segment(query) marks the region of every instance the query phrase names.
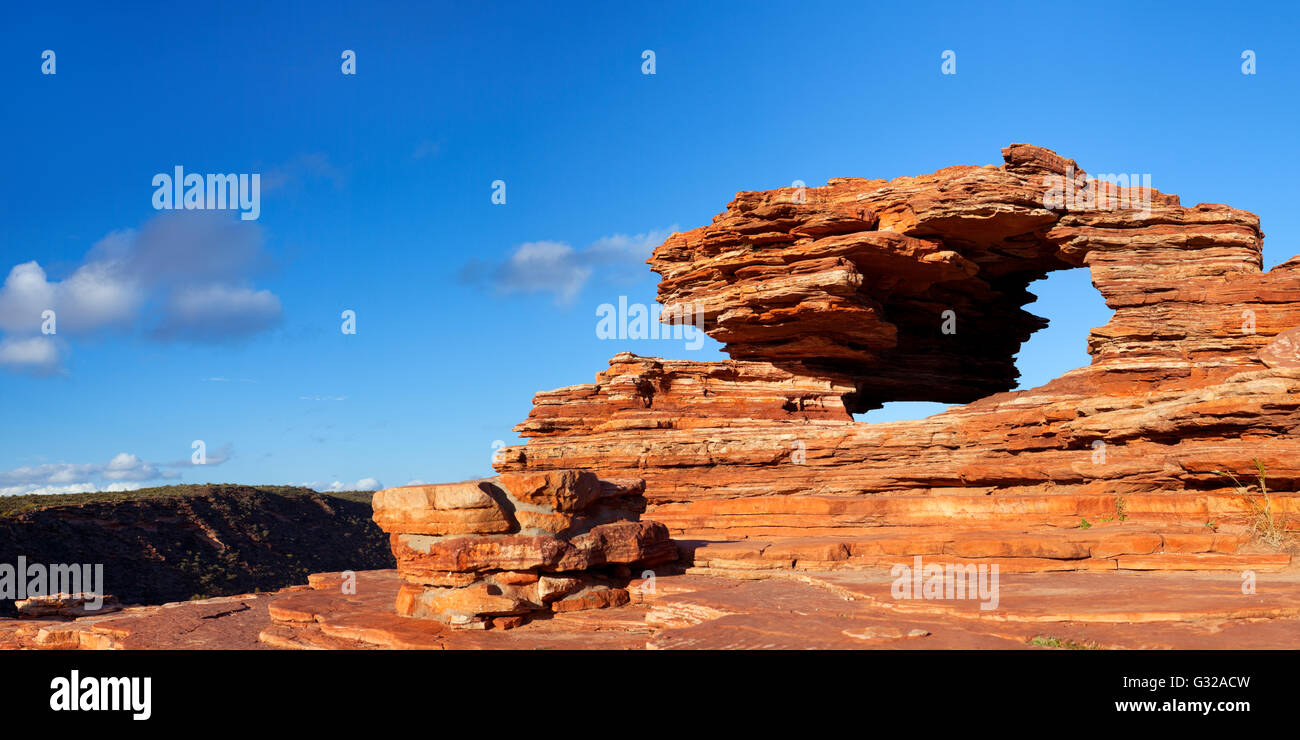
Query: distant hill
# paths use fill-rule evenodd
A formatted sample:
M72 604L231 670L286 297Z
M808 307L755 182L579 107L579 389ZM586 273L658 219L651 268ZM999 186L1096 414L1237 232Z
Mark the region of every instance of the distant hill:
M104 590L125 604L166 602L273 589L304 583L309 572L390 568L395 566L387 538L371 520L371 492L323 493L300 487L216 484L167 486L126 492L0 497L0 562L16 565L20 555L29 563L104 564ZM0 613L12 613L12 602L0 602Z

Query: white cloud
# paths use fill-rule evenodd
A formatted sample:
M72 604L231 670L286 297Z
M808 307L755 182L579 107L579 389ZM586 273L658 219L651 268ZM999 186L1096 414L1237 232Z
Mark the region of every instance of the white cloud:
M129 453L118 453L104 468L101 474L105 479L116 481L143 481L152 480L162 477L166 477L166 473L160 473L158 468Z
M119 264L99 262L82 265L62 282L50 282L45 271L35 260L13 266L0 289L0 329L16 333L35 333L41 331L46 310L56 311L56 329L69 332L86 331L128 322L140 303L140 291L131 279L123 275Z
M11 370L30 373L36 375L47 375L57 373L60 362L60 351L55 342L47 336L36 336L25 338L16 338L6 337L0 341L0 365Z
M101 490L109 492L117 492L137 490L145 487L143 483L120 482L116 482L102 488Z
M582 264L580 256L570 245L554 242L542 241L523 244L514 252L498 272L496 281L498 288L505 292L553 292L559 302L570 303L591 274L593 269Z
M117 492L137 490L145 486L141 483L115 483L102 487L92 483L86 482L82 483L59 486L55 485L37 486L20 486L0 487L0 497L14 495L69 494L96 492Z
M676 230L676 226L634 235L618 234L602 237L584 249L576 249L564 242L538 241L521 244L503 263L494 264L472 261L466 264L461 273L462 279L469 282L488 281L503 293L551 293L559 304L570 303L591 278L598 273L604 278L626 278L628 274L638 275L645 270L644 262L655 248Z
M616 234L600 238L584 251L595 263L604 264L630 262L636 265L638 269L645 269L645 260L649 258L653 250L665 241L677 229L675 225L669 228L634 235Z
M371 477L366 477L350 484L336 480L331 483L325 483L318 481L306 483L292 483L288 484L311 488L318 491L325 492L358 491L376 491L383 488L382 484L376 479Z
M123 491L139 489L149 482L177 481L181 474L173 469L194 467L189 460L170 463L154 463L148 462L131 453L122 452L114 456L106 463L50 463L33 466L24 466L0 472L0 495L17 495L51 493L70 493L100 491ZM207 466L222 464L231 457L231 445L226 444L215 453L207 456Z
M62 486L32 486L28 485L12 486L0 486L0 496L23 495L62 494L93 492L99 490L95 484L89 482Z
M133 276L125 273L124 266L115 262L93 262L80 267L58 286L60 296L55 306L62 319L60 329L82 331L96 329L102 326L127 326L141 305L143 296L139 283Z
M108 330L139 330L160 341L220 342L263 332L278 322L282 313L279 297L248 285L252 277L269 266L260 226L216 211L172 211L150 218L139 230L125 229L112 232L93 245L76 268L63 279L52 279L36 260L13 265L0 288L0 328L5 334L0 366L13 370L49 374L63 355L55 345L30 341L44 335L45 311L53 311L56 335L73 337Z
M33 333L40 330L43 311L55 308L55 287L48 282L44 270L34 261L17 265L12 268L0 289L0 328L8 332L18 331Z

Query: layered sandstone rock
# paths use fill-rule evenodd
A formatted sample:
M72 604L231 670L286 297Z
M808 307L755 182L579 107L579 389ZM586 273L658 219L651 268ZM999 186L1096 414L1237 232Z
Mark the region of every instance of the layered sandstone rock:
M389 537L403 583L396 602L399 615L431 618L462 627L513 627L536 613L620 605L630 598L624 587L632 574L630 566L643 567L677 559L677 551L663 524L637 521L644 508L641 479L600 479L589 471L563 470L534 473L508 473L495 478L447 484L410 486L382 491L374 496L374 519Z
M1075 527L1107 516L1163 538L1160 526L1220 528L1253 514L1252 503L1219 470L1248 476L1256 459L1264 463L1279 514L1300 514L1295 492L1300 470L1300 257L1262 272L1260 220L1249 212L1211 203L1183 208L1176 196L1089 179L1072 161L1035 146L1011 145L1001 167L950 167L929 175L884 181L842 177L819 188L742 192L712 224L670 237L648 261L662 277L659 293L666 317L703 313L706 332L725 343L733 361L704 364L618 354L593 383L539 393L529 418L516 428L529 444L506 449L496 468L503 473L587 468L646 480L647 517L682 535L709 538L869 535L881 526L953 523L963 527ZM1115 315L1088 338L1092 363L1038 388L1014 391L1014 352L1044 322L1020 308L1033 299L1026 286L1051 270L1084 266ZM969 403L928 419L880 424L855 423L850 415L897 399Z
M690 306L703 310L708 334L723 342L733 358L784 364L792 361L849 373L862 387L849 411L863 411L887 401L969 402L1015 386L1014 354L1025 339L1046 322L1020 308L1035 299L1026 287L1052 270L1086 265L1116 318L1091 336L1091 352L1100 362L1176 357L1186 363L1217 364L1261 348L1268 338L1300 322L1294 294L1298 261L1260 279L1262 236L1256 215L1221 205L1180 206L1177 197L1146 188L1119 190L1104 181L1089 180L1074 162L1037 147L1014 145L1004 150L1004 167L949 167L930 175L888 181L840 178L819 189L742 192L711 225L670 237L648 261L662 277L658 296L669 320ZM1249 319L1246 310L1255 310L1253 335L1236 331Z

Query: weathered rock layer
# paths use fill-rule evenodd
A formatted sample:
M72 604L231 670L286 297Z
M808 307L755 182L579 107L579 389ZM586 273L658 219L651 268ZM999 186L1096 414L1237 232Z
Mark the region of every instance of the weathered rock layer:
M600 480L592 472L566 471L504 474L497 478L447 484L410 486L377 492L374 499L374 520L389 534L402 584L395 607L400 615L435 619L463 628L513 627L538 614L627 604L629 596L624 587L633 574L630 565L645 566L678 559L677 550L662 523L637 521L644 507L642 479Z

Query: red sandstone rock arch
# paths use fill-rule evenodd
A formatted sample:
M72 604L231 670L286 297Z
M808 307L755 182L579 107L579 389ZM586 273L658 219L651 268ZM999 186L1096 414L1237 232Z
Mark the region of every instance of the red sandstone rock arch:
M1145 189L1124 190L1088 179L1074 162L1035 146L1011 145L1001 167L950 167L929 175L891 180L837 179L820 188L741 193L710 225L670 237L648 261L662 277L658 294L668 316L688 304L703 308L706 332L726 345L732 361L707 363L617 355L596 382L538 394L528 419L516 428L530 443L506 449L498 471L580 468L645 479L649 516L679 533L709 537L844 533L873 527L960 521L973 525L1057 523L1125 506L1129 516L1192 522L1240 512L1216 469L1246 470L1258 457L1281 487L1300 483L1300 374L1284 333L1300 325L1300 257L1263 273L1259 221L1254 214L1215 203L1183 208L1176 197ZM1115 315L1088 338L1092 363L1037 388L1013 392L1016 349L1043 321L1023 310L1029 283L1050 271L1084 265ZM925 420L876 424L854 422L850 414L898 399L967 403ZM943 310L954 310L959 329L953 336L938 331ZM1062 186L1087 197L1062 203L1053 190Z
M1110 307L1120 312L1107 328L1094 333L1089 346L1097 358L1168 355L1187 334L1174 324L1160 331L1152 323L1169 321L1168 314L1138 310L1154 297L1185 308L1197 300L1172 294L1189 279L1259 274L1262 242L1257 216L1224 206L1180 207L1177 198L1148 189L1119 190L1087 178L1074 162L1037 147L1015 144L1004 150L1005 167L950 167L930 175L887 181L840 177L822 188L743 192L710 225L670 237L648 262L662 277L658 298L667 308L702 307L709 335L723 342L732 358L803 366L830 377L847 377L860 388L849 411L864 411L884 401L911 400L968 403L1015 386L1014 356L1020 345L1047 322L1021 309L1033 299L1026 287L1052 270L1086 265ZM1259 334L1228 347L1186 346L1195 362L1208 352L1222 356L1259 344ZM944 311L951 311L960 329L951 335L940 331ZM1068 199L1052 195L1064 187L1073 192Z

